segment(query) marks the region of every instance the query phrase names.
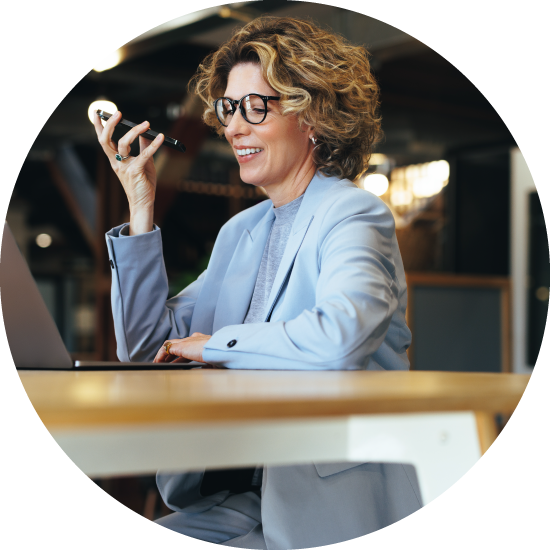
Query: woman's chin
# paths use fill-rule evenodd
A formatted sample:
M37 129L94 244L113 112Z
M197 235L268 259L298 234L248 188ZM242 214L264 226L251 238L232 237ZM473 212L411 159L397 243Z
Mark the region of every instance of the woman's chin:
M246 184L252 185L256 187L263 187L265 184L265 178L262 178L260 175L252 173L252 172L241 167L240 174L241 181Z

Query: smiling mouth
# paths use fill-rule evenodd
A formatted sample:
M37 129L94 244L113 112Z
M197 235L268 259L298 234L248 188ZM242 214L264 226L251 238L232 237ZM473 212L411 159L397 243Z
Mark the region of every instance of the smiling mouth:
M244 156L261 152L264 149L256 148L249 148L245 149L236 149L237 155L240 156Z

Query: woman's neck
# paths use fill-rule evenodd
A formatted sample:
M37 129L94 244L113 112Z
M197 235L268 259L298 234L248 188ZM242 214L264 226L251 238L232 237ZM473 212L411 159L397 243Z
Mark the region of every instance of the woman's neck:
M277 208L293 201L304 193L316 172L316 166L312 164L307 169L299 171L295 176L280 184L272 184L263 188L272 202L274 207Z

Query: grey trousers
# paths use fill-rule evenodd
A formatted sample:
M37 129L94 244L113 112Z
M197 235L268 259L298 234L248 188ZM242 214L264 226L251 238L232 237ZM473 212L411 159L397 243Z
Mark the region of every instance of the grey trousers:
M207 511L199 513L191 513L175 512L157 520L157 524L190 537L205 541L238 548L266 550L266 546L262 530L261 517L261 499L256 493L248 492L247 493L231 495L220 504Z

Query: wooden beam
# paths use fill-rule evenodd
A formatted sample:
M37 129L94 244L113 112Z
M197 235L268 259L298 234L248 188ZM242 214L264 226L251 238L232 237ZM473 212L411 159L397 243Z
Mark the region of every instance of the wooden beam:
M265 197L265 193L259 188L251 186L245 186L241 184L225 184L202 182L190 180L186 180L181 182L179 187L180 191L189 193L228 197L238 199L252 199L261 197Z
M495 288L499 288L503 290L509 289L510 285L509 277L486 275L472 275L464 274L420 272L406 272L407 284L415 286L434 286L457 287L461 288L468 287Z
M95 258L97 258L99 253L98 243L92 229L86 219L64 176L56 163L52 160L46 160L46 165L56 187L62 196L70 213L80 229Z

